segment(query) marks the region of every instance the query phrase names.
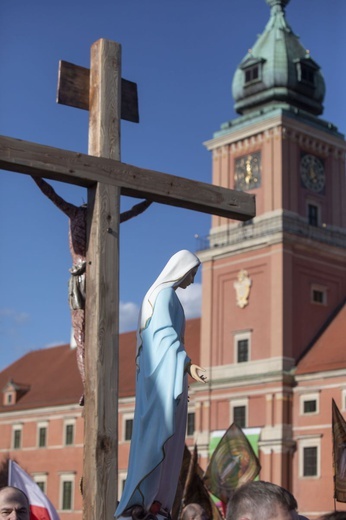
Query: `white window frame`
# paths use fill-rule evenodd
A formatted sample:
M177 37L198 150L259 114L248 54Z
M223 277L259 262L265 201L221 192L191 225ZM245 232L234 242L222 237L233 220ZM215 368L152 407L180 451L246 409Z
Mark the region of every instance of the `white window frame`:
M249 427L248 422L248 398L244 398L242 399L236 399L231 401L230 405L230 409L231 423L235 422L234 421L234 408L237 407L245 407L245 424L244 428L248 428Z
M134 420L134 413L127 413L122 415L122 438L123 442L128 443L132 442L131 441L131 438L130 440L125 438L126 436L126 421L131 420L135 421Z
M307 479L317 479L321 477L321 435L315 435L304 438L298 439L299 445L299 478L306 480ZM308 448L311 447L317 447L317 475L311 476L304 476L304 448Z
M248 363L251 359L251 334L250 330L245 332L239 332L234 334L234 359L236 364ZM247 340L248 342L248 361L244 362L239 362L238 359L238 342L242 340Z
M342 401L341 409L342 411L346 411L346 389L342 389L342 397L341 395L342 400L341 403Z
M64 446L66 447L75 446L76 426L76 419L72 418L74 419L66 419L64 422L64 427L63 436ZM73 441L71 444L67 444L67 426L68 426L71 425L73 426Z
M66 472L68 473L64 473L60 474L60 478L59 507L61 512L70 512L74 511L74 504L75 482L75 473L71 472ZM66 482L70 482L72 483L71 490L71 508L69 509L63 509L63 493L64 483Z
M13 451L14 450L17 450L22 449L23 443L23 424L14 424L12 428L12 442L11 442ZM21 433L20 445L19 447L15 447L15 442L14 444L15 437L15 433L16 431L20 431Z
M44 489L43 491L46 495L47 493L47 477L48 477L47 473L38 473L32 475L33 480L37 483L35 484L39 484L43 483L44 485Z
M43 421L45 422L41 422L37 423L37 448L41 449L48 446L48 421ZM40 430L41 428L45 428L46 430L46 443L44 447L43 447L39 445L40 435Z
M300 401L299 412L301 416L307 416L318 415L320 412L320 394L319 392L315 392L313 393L308 393L300 395ZM304 403L307 401L312 401L315 400L316 402L316 411L314 412L304 412Z
M125 471L120 471L118 474L118 496L120 501L122 495L125 481L127 477L127 472Z
M15 403L15 392L13 391L9 391L5 393L4 398L4 405L10 406L8 405L14 405Z
M322 306L326 306L327 304L327 288L328 287L317 284L313 283L312 285L311 283L310 294L310 301L315 305ZM313 299L313 295L314 291L318 291L322 293L323 295L323 300L322 302L318 302Z

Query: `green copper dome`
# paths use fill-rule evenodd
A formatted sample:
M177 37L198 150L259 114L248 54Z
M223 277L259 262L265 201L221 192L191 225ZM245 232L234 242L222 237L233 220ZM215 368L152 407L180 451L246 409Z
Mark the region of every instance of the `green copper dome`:
M235 110L240 114L247 114L265 106L285 106L296 107L314 115L322 115L325 90L325 83L319 66L311 57L309 51L304 48L299 41L299 37L294 34L285 17L285 7L290 0L265 0L271 7L270 18L264 31L239 65L233 78L232 91L235 102Z

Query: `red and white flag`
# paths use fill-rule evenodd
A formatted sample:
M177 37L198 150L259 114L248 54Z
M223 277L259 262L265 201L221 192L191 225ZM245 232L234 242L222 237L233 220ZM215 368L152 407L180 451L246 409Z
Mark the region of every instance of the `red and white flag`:
M57 512L50 501L37 484L16 462L9 460L9 470L8 485L16 487L22 490L28 497L30 505L30 520L60 520Z

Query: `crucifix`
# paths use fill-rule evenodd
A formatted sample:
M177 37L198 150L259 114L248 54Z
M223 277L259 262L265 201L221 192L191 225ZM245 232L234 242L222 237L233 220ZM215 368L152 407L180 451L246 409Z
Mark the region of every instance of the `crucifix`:
M88 225L86 271L87 286L86 297L86 372L84 421L83 520L111 519L116 508L117 496L118 398L118 382L119 254L119 215L121 194L238 220L247 220L255 217L255 197L252 195L126 164L120 162L120 125L121 113L125 110L121 100L126 83L121 78L121 45L103 38L92 44L90 74L73 69L78 81L85 82L85 76L89 79L88 96L84 96L84 107L89 109L89 140L88 155L63 150L6 137L0 137L0 168L17 172L83 186L88 189ZM132 120L136 120L136 108L130 109ZM80 93L86 90L77 86Z

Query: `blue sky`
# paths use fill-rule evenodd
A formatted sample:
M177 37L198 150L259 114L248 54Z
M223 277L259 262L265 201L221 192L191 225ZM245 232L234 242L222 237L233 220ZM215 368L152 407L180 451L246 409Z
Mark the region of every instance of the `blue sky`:
M87 152L88 118L87 112L55 104L58 64L61 59L89 68L91 44L102 37L122 44L122 76L138 84L140 124L122 122L122 161L139 166L206 182L211 182L211 156L203 145L224 122L235 117L231 92L231 83L236 67L263 30L269 18L269 7L264 0L65 0L56 3L44 0L2 0L0 8L0 134L74 151ZM68 246L68 219L42 195L29 176L0 171L0 370L30 350L69 342L71 331L70 315L67 300L67 283L71 261ZM199 244L195 236L208 236L211 216L154 203L142 216L121 225L120 260L120 330L133 330L136 326L138 308L144 294L170 256L180 249L198 250ZM341 132L346 131L345 72L345 38L346 0L291 0L286 9L287 20L315 61L321 66L327 87L323 118L336 124ZM198 274L195 285L183 292L187 317L199 316L201 280ZM67 200L77 205L86 202L86 190L61 183L54 183L55 190ZM122 198L122 210L139 201L134 199Z

